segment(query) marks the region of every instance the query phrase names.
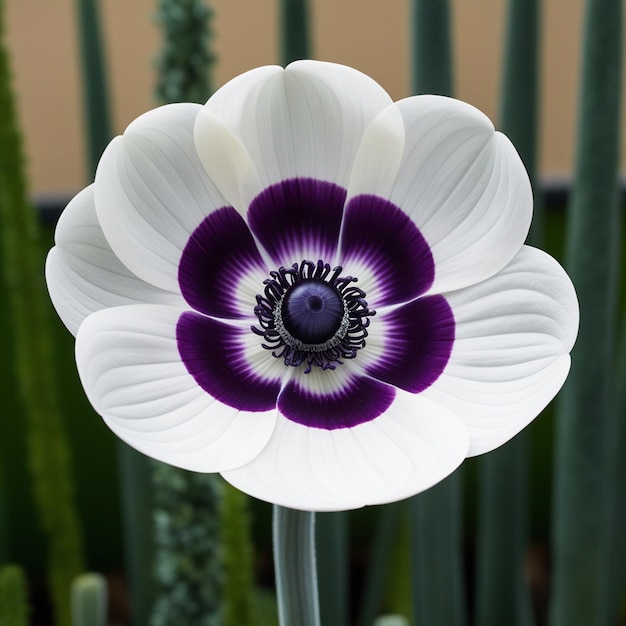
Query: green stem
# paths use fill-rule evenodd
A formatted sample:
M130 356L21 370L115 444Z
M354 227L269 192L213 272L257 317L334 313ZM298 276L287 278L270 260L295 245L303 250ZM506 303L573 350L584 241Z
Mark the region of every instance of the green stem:
M0 266L3 270L5 303L12 313L16 364L25 417L28 421L28 455L38 516L48 541L48 574L56 621L59 626L66 626L70 623L69 587L74 576L83 570L82 533L76 508L69 447L61 414L58 392L59 381L55 375L58 369L51 340L50 308L43 278L43 263L39 225L33 207L29 204L22 139L12 90L9 58L4 38L4 2L0 2L0 252Z
M463 626L467 622L462 563L462 507L461 503L462 473L458 471L427 491L411 499L410 503L412 519L411 527L412 535L411 543L414 587L413 601L414 623L432 626Z
M122 506L125 558L130 590L133 625L142 626L149 623L151 613L155 598L155 582L151 573L153 569L155 551L152 530L153 490L151 475L150 460L119 439L117 449L117 458L120 482L120 493Z
M97 164L104 149L112 137L109 108L107 83L106 79L105 56L102 41L99 14L97 0L77 0L78 30L81 51L80 58L84 90L85 124L87 130L88 178L93 177Z
M450 29L450 15L449 0L411 0L411 85L414 93L426 93L442 95L451 95L453 79L452 51Z
M280 626L320 626L320 621L315 551L315 513L296 510L274 505L273 514L273 535L275 574Z
M476 583L476 622L482 626L509 624L527 624L531 618L529 590L524 580L524 558L528 537L528 460L530 441L528 432L522 432L503 447L479 459L479 494ZM536 167L539 22L538 0L509 0L505 54L502 81L500 128L514 143L533 181ZM535 208L529 243L539 244L543 227L541 198L535 187Z
M541 243L543 227L543 203L536 184L537 143L539 122L538 103L540 43L540 19L539 0L509 0L506 33L506 44L502 78L500 117L499 129L506 134L516 148L529 174L534 190L534 214L528 241L533 246Z
M227 483L224 483L220 515L220 541L222 549L223 591L222 603L223 613L221 624L225 626L250 626L259 622L255 610L254 593L255 589L254 572L254 547L251 535L251 513L249 496Z
M7 488L6 473L4 465L0 464L0 563L6 563L9 559L9 522L8 507Z
M349 609L348 605L349 595L348 552L348 512L340 511L318 514L316 518L317 558L317 570L319 578L320 613L322 624L349 624Z
M296 60L310 58L311 54L311 50L309 26L309 11L308 0L281 0L280 5L280 31L281 53L281 63L285 66Z
M622 319L619 355L616 370L615 401L616 405L615 418L610 426L609 440L613 442L611 458L612 462L609 467L608 479L609 487L613 491L614 497L609 499L609 512L611 525L608 529L607 536L604 542L605 547L609 549L608 596L604 613L601 617L606 623L616 614L621 603L623 616L623 595L626 579L626 536L623 530L626 526L626 499L621 495L626 477L626 456L623 452L626 448L626 386L623 382L626 378L626 315Z
M23 570L19 565L12 564L0 565L0 624L8 626L27 626L29 622L30 607L28 601L28 592L26 576Z
M79 575L73 582L71 589L72 613L72 626L106 626L108 622L108 587L106 579L101 574L90 572Z
M362 597L362 605L358 623L361 626L371 626L382 610L384 593L390 576L390 562L395 543L398 539L401 513L405 510L404 503L391 503L384 506L378 507L378 517Z
M557 417L554 504L552 535L554 574L551 626L568 626L572 624L600 624L598 613L605 606L610 587L606 578L609 567L607 550L610 499L624 495L612 493L607 475L612 447L610 425L614 417L613 386L617 301L618 238L621 231L621 215L617 201L621 72L622 3L618 0L588 0L586 10L575 182L568 224L567 269L577 290L580 305L581 327L572 356L572 369L562 395Z
M462 474L457 472L429 490L411 499L411 542L412 546L414 619L417 624L425 623L434 626L461 625L466 622L461 544L462 520L461 489ZM411 0L411 79L413 92L449 95L453 93L453 77L449 0Z
M479 471L479 505L476 570L476 623L482 626L519 625L527 623L530 600L527 586L524 581L524 558L528 532L527 484L529 441L526 433L521 433L501 448L490 453L480 460Z

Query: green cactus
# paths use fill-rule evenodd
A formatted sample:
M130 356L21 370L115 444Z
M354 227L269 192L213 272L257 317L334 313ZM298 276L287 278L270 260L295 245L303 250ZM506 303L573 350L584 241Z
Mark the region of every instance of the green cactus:
M465 584L461 550L462 530L462 516L463 468L459 470L430 489L413 497L410 501L412 525L413 595L413 619L418 623L427 623L434 626L452 624L462 626L467 623L465 600L463 590ZM451 96L454 90L454 77L450 1L412 0L410 4L411 28L411 80L414 93L419 94L427 93Z
M530 591L524 577L524 558L528 541L530 512L529 507L530 431L520 433L503 447L481 457L479 461L477 546L475 598L475 621L483 626L530 623L531 603ZM530 175L534 193L533 219L527 243L534 245L541 245L543 222L543 201L541 192L536 183L536 158L538 134L538 112L540 5L537 0L509 0L505 54L503 60L500 114L500 129L512 140Z
M25 417L28 421L29 461L40 522L48 539L48 573L58 626L67 626L69 622L69 600L67 591L74 576L83 569L81 532L75 508L71 466L57 395L56 370L50 336L50 308L44 285L39 228L35 212L29 204L22 143L11 85L10 64L4 38L4 2L0 1L0 230L2 255L0 265L4 272L4 290L13 322L17 371Z
M219 556L219 507L221 487L218 476L189 472L171 467L155 461L153 465L154 502L155 558L154 571L157 584L157 598L154 604L150 621L151 626L217 626L221 625L221 598L222 568Z
M225 578L223 603L224 607L223 626L251 626L256 623L255 618L255 605L253 571L253 548L251 539L250 498L227 483L224 487L221 515L222 557L224 562Z
M163 103L183 102L204 102L212 91L211 71L216 57L210 48L212 36L209 24L214 10L202 0L158 0L157 21L163 30L163 44L161 52L157 59L157 67L159 74L157 89L157 97Z
M30 609L27 598L27 585L25 576L21 567L13 564L8 564L0 567L0 623L4 626L27 626Z
M562 392L556 415L553 513L552 518L552 564L550 624L554 626L577 624L605 624L612 621L607 615L612 583L606 579L611 570L609 564L615 548L613 535L609 532L614 501L623 497L623 477L616 486L607 473L621 453L611 439L616 420L614 388L619 285L623 284L619 266L623 209L618 199L620 152L621 95L623 36L623 3L618 0L594 0L586 2L582 56L577 144L574 181L567 222L566 269L576 287L582 323L572 355L572 367Z
M87 172L90 179L94 174L97 164L104 149L112 137L105 58L102 42L102 35L97 0L77 0L76 8L78 19L78 38L80 42L80 56L83 84L84 115L86 124Z
M71 589L72 626L106 626L108 611L108 586L105 578L100 574L91 572L82 574L74 579Z
M223 570L220 554L220 525L221 479L217 475L193 473L152 461L154 542L155 546L154 570L157 596L150 619L151 626L166 626L174 623L181 626L216 626L221 623L221 598ZM158 0L157 21L163 32L163 42L161 52L157 59L158 79L156 94L160 103L187 102L204 102L212 92L211 73L215 57L210 48L211 39L210 20L214 11L202 0Z
M373 626L409 626L409 622L405 617L398 615L385 615L379 617L374 621Z
M296 60L312 58L311 48L310 13L309 0L281 0L279 5L280 23L280 43L281 63L285 66Z

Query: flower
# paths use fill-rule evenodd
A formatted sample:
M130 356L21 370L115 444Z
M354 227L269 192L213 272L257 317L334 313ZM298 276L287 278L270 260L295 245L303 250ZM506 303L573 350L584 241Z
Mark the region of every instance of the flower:
M527 174L512 144L474 107L450 98L417 95L394 103L378 84L353 68L304 60L286 67L260 67L231 80L204 104L165 105L139 117L105 149L93 183L72 200L60 218L45 270L50 294L60 317L76 338L76 367L89 400L115 434L140 451L166 463L201 472L220 472L231 484L260 499L304 510L339 510L399 500L428 488L452 472L465 457L498 448L535 418L560 389L567 375L578 324L578 306L573 286L560 265L545 253L524 245L532 215L532 196Z

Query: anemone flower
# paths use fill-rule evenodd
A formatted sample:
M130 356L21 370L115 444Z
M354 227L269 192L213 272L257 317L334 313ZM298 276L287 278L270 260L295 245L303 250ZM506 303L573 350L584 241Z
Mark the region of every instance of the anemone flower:
M567 375L578 323L578 305L572 284L556 260L524 244L532 216L532 194L527 174L513 146L480 111L455 99L417 95L394 103L376 82L353 68L303 60L286 67L260 67L230 80L203 105L183 103L164 106L142 115L105 148L93 184L78 194L61 215L45 270L51 298L62 320L75 337L78 373L90 402L115 434L144 454L191 471L219 472L233 485L259 499L302 510L339 510L398 500L422 491L448 476L466 457L496 449L532 421L558 392Z

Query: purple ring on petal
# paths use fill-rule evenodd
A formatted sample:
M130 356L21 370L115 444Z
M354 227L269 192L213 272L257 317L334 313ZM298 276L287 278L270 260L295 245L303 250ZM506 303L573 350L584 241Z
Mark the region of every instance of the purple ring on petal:
M179 318L176 329L176 337L179 354L189 373L200 387L210 395L226 405L242 410L256 412L271 410L276 407L276 401L281 385L281 380L264 378L254 371L245 358L243 344L239 337L249 330L221 322L195 312L185 312Z
M256 196L250 205L247 216L250 229L278 267L282 265L289 266L306 258L313 260L322 259L332 264L336 254L346 195L346 189L333 183L311 178L292 178L269 186Z
M278 397L278 406L280 413L290 420L308 427L329 430L349 428L371 421L386 411L394 400L396 393L395 388L367 377L355 376L348 379L344 387L333 393L319 394L301 387L296 380L289 381ZM325 374L332 376L332 371Z
M410 301L422 295L432 286L435 275L435 264L430 247L416 224L402 209L384 198L370 194L354 196L347 204L342 225L340 249L341 253L341 264L348 269L353 262L361 262L369 266L376 277L381 289L381 295L372 304L377 307Z
M439 294L420 298L381 314L379 318L385 325L384 354L376 362L366 367L366 373L376 379L413 393L420 393L435 383L446 367L453 349L456 331L456 325L452 309L445 298Z
M251 232L241 215L232 207L226 206L212 212L202 221L191 235L184 249L179 262L178 279L182 295L192 308L208 315L231 319L250 317L251 311L243 311L238 308L233 292L240 280L251 270L265 267Z

